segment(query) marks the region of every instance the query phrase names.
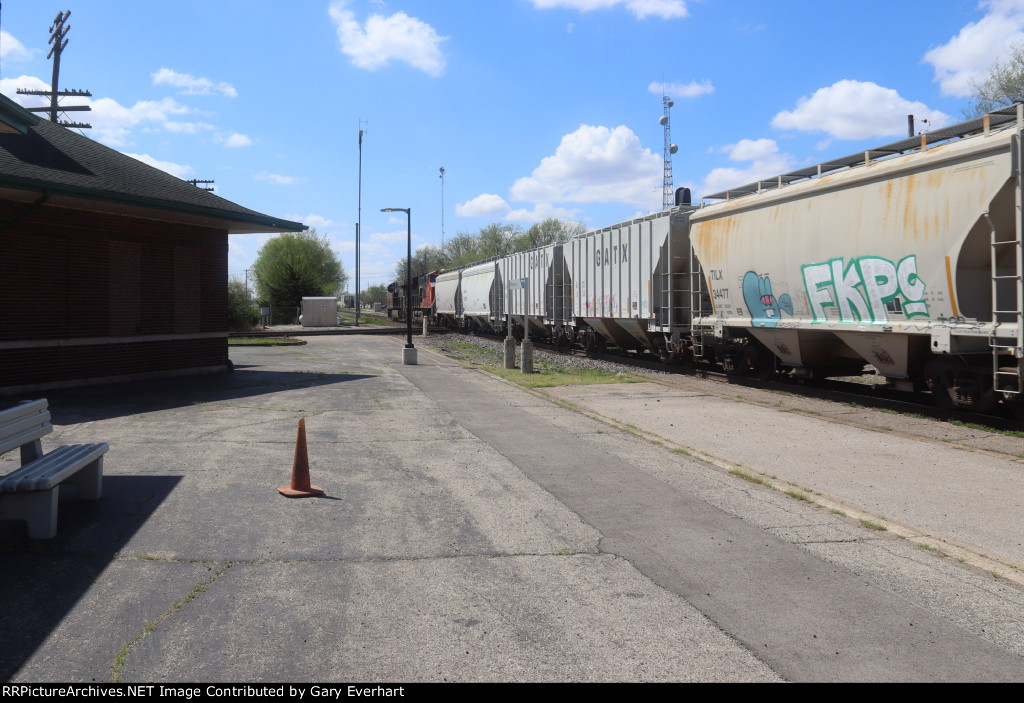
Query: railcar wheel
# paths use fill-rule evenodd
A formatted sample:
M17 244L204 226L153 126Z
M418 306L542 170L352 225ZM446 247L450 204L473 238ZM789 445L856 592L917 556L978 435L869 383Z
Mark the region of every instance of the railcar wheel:
M748 377L761 381L769 381L774 375L777 368L777 357L770 351L759 344L748 344L744 353L744 371Z
M668 363L669 359L669 355L665 339L659 335L654 337L651 348L652 353L659 357L660 361L663 363Z
M944 410L953 410L957 406L950 393L950 387L946 378L947 374L945 367L938 359L932 359L925 364L924 371L924 385L931 392L934 404Z

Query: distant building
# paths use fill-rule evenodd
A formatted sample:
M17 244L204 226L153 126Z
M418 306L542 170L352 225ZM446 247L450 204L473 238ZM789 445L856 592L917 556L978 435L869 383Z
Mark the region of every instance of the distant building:
M299 223L282 220L240 206L39 117L0 94L0 394L11 394L93 382L222 370L227 366L227 276L228 234L277 233L306 229Z

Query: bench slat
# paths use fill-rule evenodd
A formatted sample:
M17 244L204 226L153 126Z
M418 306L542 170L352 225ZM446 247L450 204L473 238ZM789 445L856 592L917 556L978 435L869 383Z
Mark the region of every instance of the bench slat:
M29 463L17 470L0 478L0 493L11 493L23 491L47 490L60 483L79 470L102 456L108 451L109 447L105 442L100 444L72 445L57 448L43 457Z
M3 425L4 418L0 417L0 455L41 438L54 430L50 423L51 417L49 411L44 411L33 416L21 418Z
M46 398L33 401L23 401L17 405L4 411L0 411L0 424L9 419L17 419L21 417L47 410L48 406L48 402Z

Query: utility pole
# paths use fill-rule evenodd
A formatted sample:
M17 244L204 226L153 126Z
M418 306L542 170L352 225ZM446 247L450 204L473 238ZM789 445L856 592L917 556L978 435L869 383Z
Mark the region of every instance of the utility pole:
M91 97L91 92L80 90L59 90L58 85L61 54L68 44L67 34L70 30L70 25L64 25L72 13L68 10L58 13L49 30L51 34L48 43L53 45L46 58L53 58L53 65L51 87L50 91L37 91L22 89L17 90L17 94L46 96L50 97L50 107L43 107L27 108L31 112L48 112L50 121L66 127L91 128L91 124L63 121L59 121L58 112L79 111L91 111L91 106L66 106L62 107L58 105L58 98L64 96Z
M212 184L216 182L214 180L190 179L187 182L206 191L212 192L215 189L212 187L206 187L207 184Z

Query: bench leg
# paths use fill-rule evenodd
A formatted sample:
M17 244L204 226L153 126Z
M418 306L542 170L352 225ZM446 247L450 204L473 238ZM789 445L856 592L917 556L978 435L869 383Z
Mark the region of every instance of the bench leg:
M79 471L73 476L67 479L65 482L77 486L79 493L79 498L87 500L95 500L100 498L102 494L102 475L103 455L96 459L96 460Z
M28 527L28 537L35 539L47 539L52 538L56 535L57 527L57 510L59 486L49 490L18 493L0 494L0 516L4 519L21 520L26 522Z

